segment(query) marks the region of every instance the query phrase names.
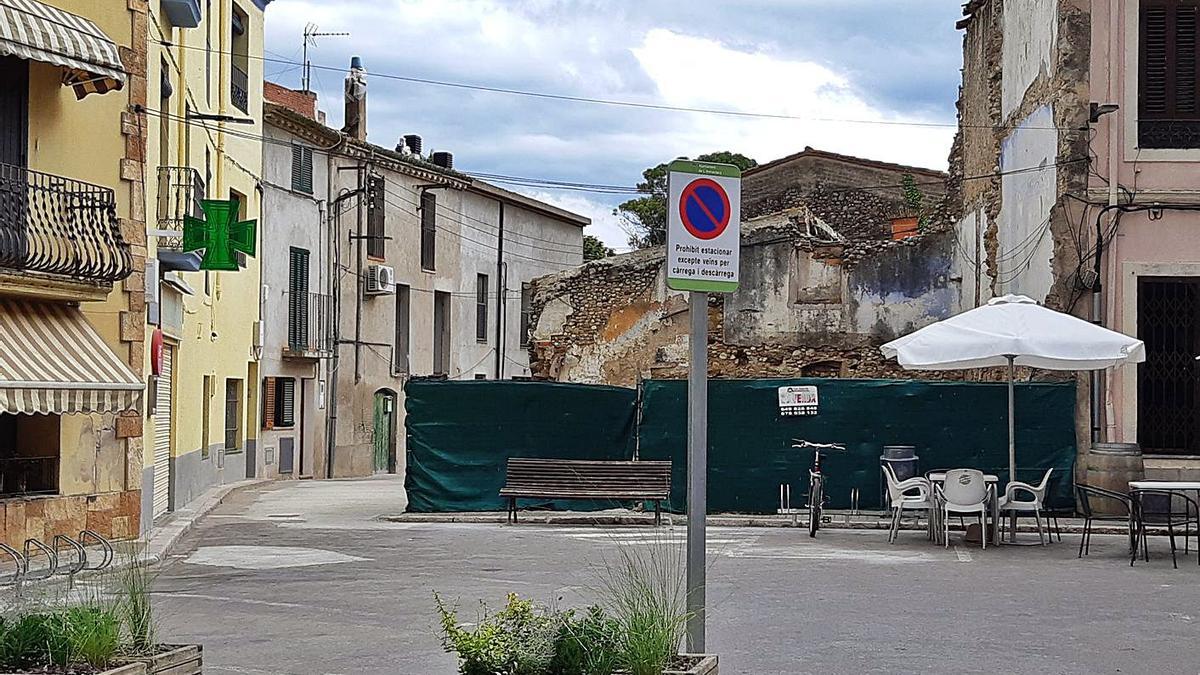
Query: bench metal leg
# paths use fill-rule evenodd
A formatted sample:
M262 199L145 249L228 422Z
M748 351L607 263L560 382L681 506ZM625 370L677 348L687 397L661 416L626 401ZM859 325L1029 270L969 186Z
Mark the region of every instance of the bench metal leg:
M517 524L517 512L516 497L509 497L509 515L508 522L511 524Z
M661 522L661 501L655 500L655 527L660 526Z

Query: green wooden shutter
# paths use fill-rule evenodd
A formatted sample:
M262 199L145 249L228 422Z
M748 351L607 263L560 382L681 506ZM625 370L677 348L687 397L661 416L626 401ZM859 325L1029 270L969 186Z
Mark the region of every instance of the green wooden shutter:
M303 351L308 347L309 327L308 315L309 275L309 250L292 247L290 251L288 301L288 337L289 347L294 351Z
M292 150L291 182L293 190L309 194L313 193L313 157L312 148L300 145L294 143Z

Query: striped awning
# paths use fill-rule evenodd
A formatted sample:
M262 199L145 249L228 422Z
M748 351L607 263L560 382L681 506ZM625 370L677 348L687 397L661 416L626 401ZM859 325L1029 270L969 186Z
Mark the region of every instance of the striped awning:
M144 386L137 375L112 351L92 327L78 308L62 304L0 299L0 413L54 414L119 412L138 408Z
M13 56L52 64L63 67L63 83L74 88L77 98L81 99L91 93L102 93L123 88L126 76L116 44L92 21L35 0L0 0L0 56Z

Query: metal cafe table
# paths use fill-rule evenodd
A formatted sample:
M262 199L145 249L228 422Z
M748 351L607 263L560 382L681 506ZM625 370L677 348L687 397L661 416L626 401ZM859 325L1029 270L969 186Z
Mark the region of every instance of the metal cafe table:
M1139 481L1130 481L1129 486L1131 494L1135 491L1142 490L1153 490L1171 493L1194 493L1196 499L1200 502L1200 481L1175 481L1141 480ZM1185 519L1189 517L1188 509L1185 505ZM1186 547L1187 535L1186 530L1184 535ZM1143 523L1139 524L1139 528L1144 527ZM1137 500L1135 498L1134 502L1136 507ZM1136 556L1136 547L1133 555ZM1200 519L1200 514L1196 515Z

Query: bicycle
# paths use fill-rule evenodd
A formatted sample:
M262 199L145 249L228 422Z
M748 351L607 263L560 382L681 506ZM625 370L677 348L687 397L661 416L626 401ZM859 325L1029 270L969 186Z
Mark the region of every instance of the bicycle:
M845 445L830 443L831 444L814 443L804 440L794 439L791 447L799 449L814 449L814 461L810 472L810 488L807 508L809 512L809 536L814 538L821 524L823 507L827 500L824 488L824 476L820 467L821 451L828 451L846 452Z

